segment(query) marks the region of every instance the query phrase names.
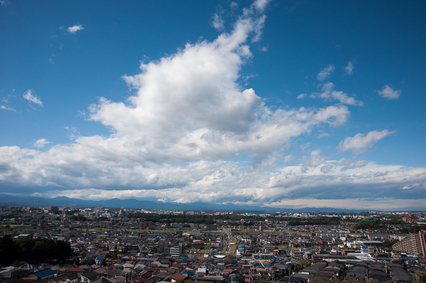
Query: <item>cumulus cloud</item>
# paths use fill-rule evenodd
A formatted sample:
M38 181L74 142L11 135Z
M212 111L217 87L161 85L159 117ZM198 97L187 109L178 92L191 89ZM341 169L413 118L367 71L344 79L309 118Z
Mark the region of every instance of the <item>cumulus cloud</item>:
M355 154L359 154L368 150L372 148L376 142L391 134L397 132L395 131L382 130L384 131L370 131L367 135L359 133L352 137L347 137L344 141L340 142L338 148L342 151L352 150Z
M353 61L349 61L347 66L345 68L345 74L349 75L353 75L354 65Z
M81 24L79 25L75 25L67 28L67 31L72 34L76 34L77 31L84 30L83 26Z
M354 97L350 97L345 93L342 91L338 91L334 90L335 86L332 82L328 82L323 84L321 90L322 92L317 93L313 93L309 96L312 98L321 98L327 100L336 100L340 102L345 104L358 106L362 106L365 104L361 101L357 101Z
M297 99L301 99L306 97L308 95L306 93L302 93L298 95L297 98Z
M28 90L23 96L25 99L40 106L43 106L43 104L41 100L36 96L38 95L33 95L31 90Z
M401 91L402 90L396 90L392 89L389 85L385 85L382 90L378 92L380 96L381 96L388 99L397 99L400 97Z
M44 139L40 139L36 141L33 145L34 147L38 148L42 148L46 146L46 145L52 143L47 140L43 138Z
M328 78L331 74L333 71L334 73L335 67L333 65L329 65L317 74L317 79L321 81L323 81Z
M371 163L359 164L355 161L334 161L314 150L296 166L282 166L279 162L296 160L297 155L286 153L292 141L317 129L323 130L344 125L350 117L350 112L345 105L335 105L319 108L269 108L255 90L241 86L241 67L252 58L249 43L259 38L265 18L261 11L265 10L264 2L260 1L244 11L231 32L221 34L213 41L203 41L187 45L173 54L155 61L141 63L141 72L131 76L123 76L124 81L136 91L125 101L112 101L101 97L98 103L91 105L87 118L105 125L112 133L108 136L81 136L75 128L67 127L73 139L69 144L53 145L46 151L9 146L0 147L0 185L5 193L12 187L24 188L38 196L65 196L89 199L134 198L178 202L233 202L271 205L275 202L309 197L326 198L332 193L337 198L357 198L360 192L374 199L383 195L384 190L395 192L411 192L400 188L406 185L425 182L426 170L409 168L401 166L382 166ZM245 161L238 161L242 156Z

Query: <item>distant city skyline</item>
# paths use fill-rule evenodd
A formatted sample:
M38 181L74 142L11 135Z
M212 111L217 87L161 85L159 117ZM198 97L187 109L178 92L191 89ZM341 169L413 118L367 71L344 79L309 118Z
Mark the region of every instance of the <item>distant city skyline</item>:
M375 1L253 1L131 1L124 3L109 0L85 2L65 1L0 1L0 36L4 42L0 50L0 194L27 197L65 197L87 200L127 199L131 198L180 204L191 203L231 204L258 207L284 208L323 207L364 210L399 210L424 207L426 200L426 97L426 66L425 1Z

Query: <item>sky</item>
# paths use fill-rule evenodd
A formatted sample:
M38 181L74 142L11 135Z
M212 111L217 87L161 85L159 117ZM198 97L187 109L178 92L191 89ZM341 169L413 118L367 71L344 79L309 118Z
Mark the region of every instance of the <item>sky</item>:
M258 0L254 1L111 1L58 1L0 0L0 195L55 197L62 196L91 200L132 198L177 203L200 202L281 208L324 207L375 210L424 210L426 202L426 32L426 2L420 0L404 1L331 1Z

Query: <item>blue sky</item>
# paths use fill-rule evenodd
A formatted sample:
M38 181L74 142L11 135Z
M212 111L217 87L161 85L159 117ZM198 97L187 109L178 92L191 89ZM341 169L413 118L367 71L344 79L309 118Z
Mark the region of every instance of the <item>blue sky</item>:
M238 1L19 1L0 1L0 179L0 193L49 197L64 196L89 199L128 198L146 199L181 203L192 202L232 203L282 208L323 207L377 209L422 209L426 200L426 116L424 111L426 86L426 36L424 32L426 3L421 1Z

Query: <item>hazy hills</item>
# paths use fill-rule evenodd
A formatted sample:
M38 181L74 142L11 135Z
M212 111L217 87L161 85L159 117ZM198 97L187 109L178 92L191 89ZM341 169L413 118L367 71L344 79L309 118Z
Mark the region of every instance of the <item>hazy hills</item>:
M355 210L348 210L323 207L325 208L303 208L299 209L283 208L284 209L258 206L243 206L232 204L225 204L203 203L202 202L181 204L160 202L147 200L127 199L115 199L92 201L94 200L86 200L64 197L49 198L33 197L24 197L1 194L0 197L0 204L5 204L11 206L39 206L43 207L52 206L66 206L74 208L83 207L96 207L101 206L107 208L159 209L172 210L176 210L177 204L180 211L187 210L220 211L260 212L345 212L355 212Z

